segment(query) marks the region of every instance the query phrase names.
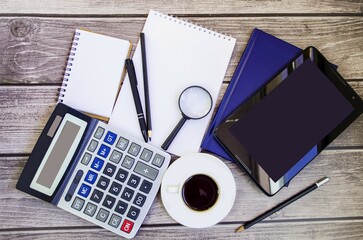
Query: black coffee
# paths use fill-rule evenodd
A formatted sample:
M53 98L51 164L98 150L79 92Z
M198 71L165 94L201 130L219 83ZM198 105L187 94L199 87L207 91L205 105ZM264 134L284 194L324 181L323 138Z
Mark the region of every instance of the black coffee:
M193 176L186 180L182 190L182 194L184 202L192 209L198 211L203 211L208 209L213 206L216 202L218 198L218 189L217 185L214 180L210 177L202 174L198 174Z

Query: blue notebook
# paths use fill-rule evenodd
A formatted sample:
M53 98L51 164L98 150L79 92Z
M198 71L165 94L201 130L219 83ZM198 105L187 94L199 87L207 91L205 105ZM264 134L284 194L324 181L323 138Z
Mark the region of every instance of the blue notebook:
M234 161L232 158L217 141L214 136L214 129L219 125L242 103L250 96L260 88L265 85L266 82L293 58L302 51L302 50L282 40L281 40L256 28L253 31L234 74L220 104L219 108L206 133L201 145L202 150L205 150L218 155L228 160Z

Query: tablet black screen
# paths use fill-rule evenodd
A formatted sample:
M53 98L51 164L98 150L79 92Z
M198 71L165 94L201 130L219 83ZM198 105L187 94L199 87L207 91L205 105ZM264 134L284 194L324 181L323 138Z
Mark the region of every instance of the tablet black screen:
M231 132L246 149L248 152L275 182L279 179L291 168L310 150L317 144L349 115L354 109L353 107L312 61L308 60L303 63L285 79L272 91L237 121L230 129Z

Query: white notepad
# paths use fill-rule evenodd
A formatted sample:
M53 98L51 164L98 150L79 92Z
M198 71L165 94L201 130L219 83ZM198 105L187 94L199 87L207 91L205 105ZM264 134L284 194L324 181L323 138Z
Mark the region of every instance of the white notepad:
M106 119L110 117L114 106L119 89L122 76L124 69L125 60L130 53L131 43L128 41L77 29L73 41L72 48L70 52L63 82L58 102L62 102L78 110L95 115L102 119Z
M151 117L152 123L152 145L160 147L181 118L181 114L178 105L178 99L181 92L186 88L193 85L200 85L209 91L213 99L213 108L214 108L235 44L235 39L193 24L155 11L151 10L144 26L148 73ZM129 80L126 76L110 120L109 124L138 138L143 139L140 129L135 108ZM182 128L167 151L178 156L199 151L200 145L213 111L204 118L199 120L188 120ZM141 50L139 43L133 57L138 83L138 89L145 113Z

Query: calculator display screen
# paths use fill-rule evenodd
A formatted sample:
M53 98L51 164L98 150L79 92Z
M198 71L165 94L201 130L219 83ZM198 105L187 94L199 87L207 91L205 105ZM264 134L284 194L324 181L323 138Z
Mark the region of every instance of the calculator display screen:
M73 156L83 134L87 124L86 122L69 114L66 114L63 119L36 173L30 187L47 195L51 196L58 185L70 162Z

